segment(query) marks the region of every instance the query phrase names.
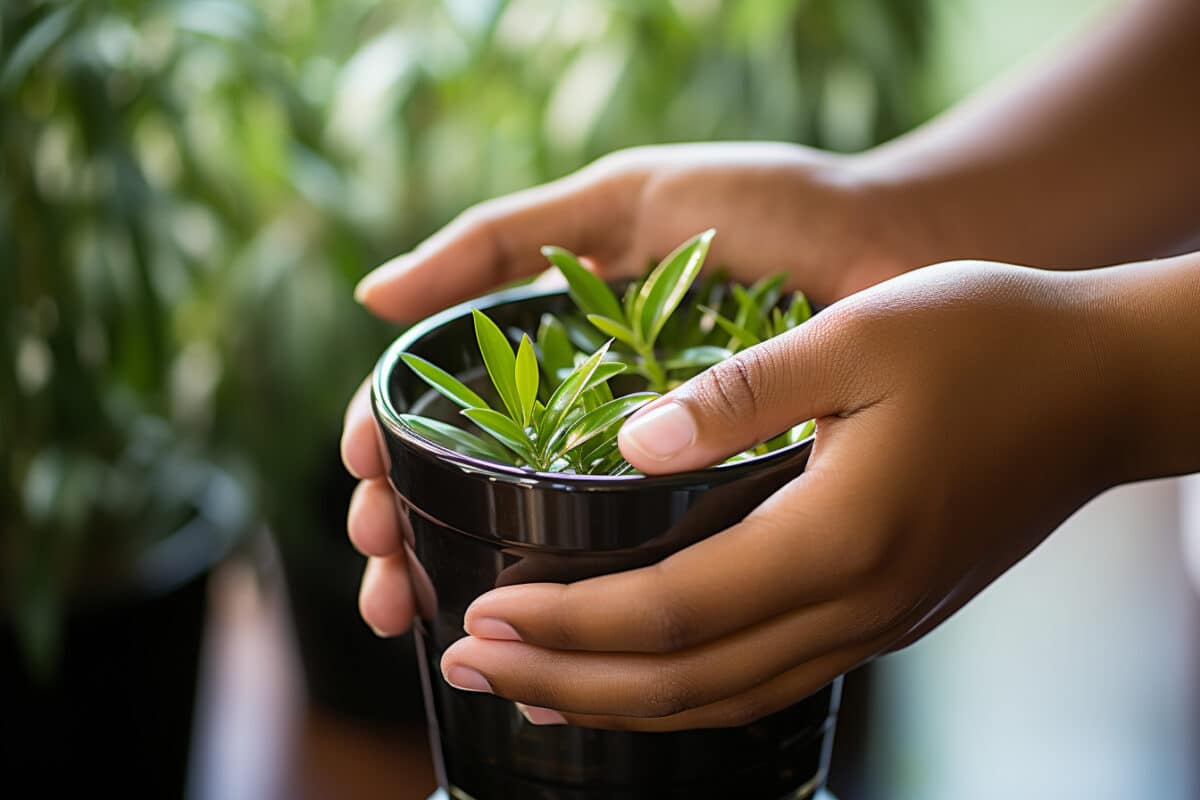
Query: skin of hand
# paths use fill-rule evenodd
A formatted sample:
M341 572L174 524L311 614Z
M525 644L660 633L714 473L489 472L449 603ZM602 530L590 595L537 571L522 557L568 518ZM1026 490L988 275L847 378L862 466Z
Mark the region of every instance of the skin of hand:
M920 639L1028 553L1084 502L1110 486L1155 474L1196 469L1200 425L1189 411L1200 401L1200 378L1173 374L1170 364L1200 364L1200 340L1189 307L1200 289L1200 260L1063 273L984 262L941 264L911 272L845 299L793 331L738 354L638 412L621 432L622 453L650 475L705 466L810 416L818 419L816 444L807 470L735 526L649 567L568 584L530 584L498 588L475 601L466 614L467 636L446 650L442 674L453 686L512 698L535 723L652 731L744 724L793 703L864 660ZM364 581L364 614L378 626L406 627L411 608L404 579L377 560ZM1154 414L1174 423L1132 425ZM1160 318L1160 337L1148 338Z

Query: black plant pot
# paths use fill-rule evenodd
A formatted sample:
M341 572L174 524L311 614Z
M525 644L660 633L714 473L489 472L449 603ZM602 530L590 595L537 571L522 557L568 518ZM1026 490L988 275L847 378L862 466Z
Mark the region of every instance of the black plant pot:
M569 581L646 565L731 525L805 468L812 440L752 460L675 476L618 478L537 473L478 460L444 449L419 437L397 418L411 408L428 415L440 415L425 385L398 360L401 352L413 352L472 382L482 366L467 305L445 311L407 330L378 362L373 381L373 404L390 461L390 477L411 522L410 565L418 603L417 641L433 748L442 787L457 800L648 800L652 798L771 800L814 797L824 783L830 756L840 680L787 709L743 727L653 734L530 725L506 699L453 689L442 680L438 664L445 650L462 635L465 608L478 596L499 585L535 581ZM470 304L485 309L500 326L534 330L542 312L565 313L572 308L566 294L522 288L494 295Z
M10 618L0 618L0 771L8 787L36 787L37 794L50 797L107 796L158 798L184 797L187 782L200 652L204 632L209 574L240 534L245 497L226 475L217 474L190 521L145 553L118 582L74 598L64 623L56 668L51 676L34 675L28 668Z

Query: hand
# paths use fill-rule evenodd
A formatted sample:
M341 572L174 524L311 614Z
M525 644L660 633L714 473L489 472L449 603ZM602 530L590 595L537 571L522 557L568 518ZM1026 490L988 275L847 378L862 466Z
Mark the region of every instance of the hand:
M638 148L614 154L560 181L483 204L468 211L413 252L396 259L366 277L355 294L373 312L393 320L415 320L445 306L545 268L540 246L556 243L584 256L605 277L640 274L650 260L663 257L682 240L711 225L719 229L708 263L731 265L737 278L748 281L786 268L794 284L823 304L897 273L910 264L899 236L892 235L892 215L872 206L874 195L858 175L855 160L784 144L721 144ZM347 515L350 538L369 559L359 603L365 619L381 634L399 634L411 625L412 607L393 496L387 484L365 383L352 400L346 416L341 453L348 470L361 479Z
M1095 279L1088 273L1061 273L977 262L938 265L904 275L839 302L792 332L742 352L639 411L621 431L621 452L645 473L664 473L707 466L812 416L818 419L816 442L807 470L735 526L649 567L568 584L531 584L498 588L476 600L465 616L468 635L449 648L441 661L444 677L459 688L484 689L523 704L532 721L648 731L739 725L788 706L865 660L913 641L935 627L1030 551L1086 500L1121 479L1122 419L1112 388L1128 377L1115 375L1113 333L1100 327Z

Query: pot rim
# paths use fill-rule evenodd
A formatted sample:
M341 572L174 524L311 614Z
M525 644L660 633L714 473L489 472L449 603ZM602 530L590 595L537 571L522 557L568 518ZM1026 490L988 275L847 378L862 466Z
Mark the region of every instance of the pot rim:
M417 322L397 337L378 360L372 373L372 406L377 420L406 447L430 458L456 465L460 470L503 483L522 485L551 485L565 491L613 491L636 487L648 489L693 484L715 474L731 479L753 472L787 458L796 451L808 447L815 437L815 433L800 441L769 453L734 463L724 463L698 470L654 476L638 475L610 476L537 471L515 466L505 465L463 454L427 440L401 420L388 388L389 378L400 362L400 355L417 342L453 321L469 315L472 309L485 310L504 304L567 294L567 289L541 288L526 285L498 291L450 307Z

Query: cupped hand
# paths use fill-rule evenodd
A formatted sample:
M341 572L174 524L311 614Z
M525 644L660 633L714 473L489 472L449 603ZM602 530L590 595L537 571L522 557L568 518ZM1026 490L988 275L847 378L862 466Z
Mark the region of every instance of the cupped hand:
M355 294L375 314L397 321L413 321L446 306L547 268L539 247L551 243L584 256L591 267L607 278L640 274L651 260L663 257L683 240L708 227L719 228L707 263L728 266L736 278L746 281L786 269L792 285L824 304L911 267L891 217L876 202L854 160L786 144L736 143L647 147L619 152L559 181L482 204L468 211L412 252L397 258L365 277ZM409 627L413 613L395 505L386 481L365 383L348 406L341 451L348 470L361 480L348 512L349 538L369 559L360 597L362 616L381 634L399 634Z
M450 684L518 701L532 722L653 731L743 724L794 703L870 657L911 643L940 623L1030 551L1091 496L1123 479L1117 461L1120 416L1110 403L1116 367L1100 354L1115 352L1097 318L1098 297L1088 273L1059 273L973 261L938 265L900 276L839 302L795 330L738 354L639 411L621 431L620 449L633 464L649 475L704 467L808 418L818 418L815 446L807 469L738 524L646 568L565 584L531 584L498 588L476 600L465 616L468 635L445 652L441 670Z

